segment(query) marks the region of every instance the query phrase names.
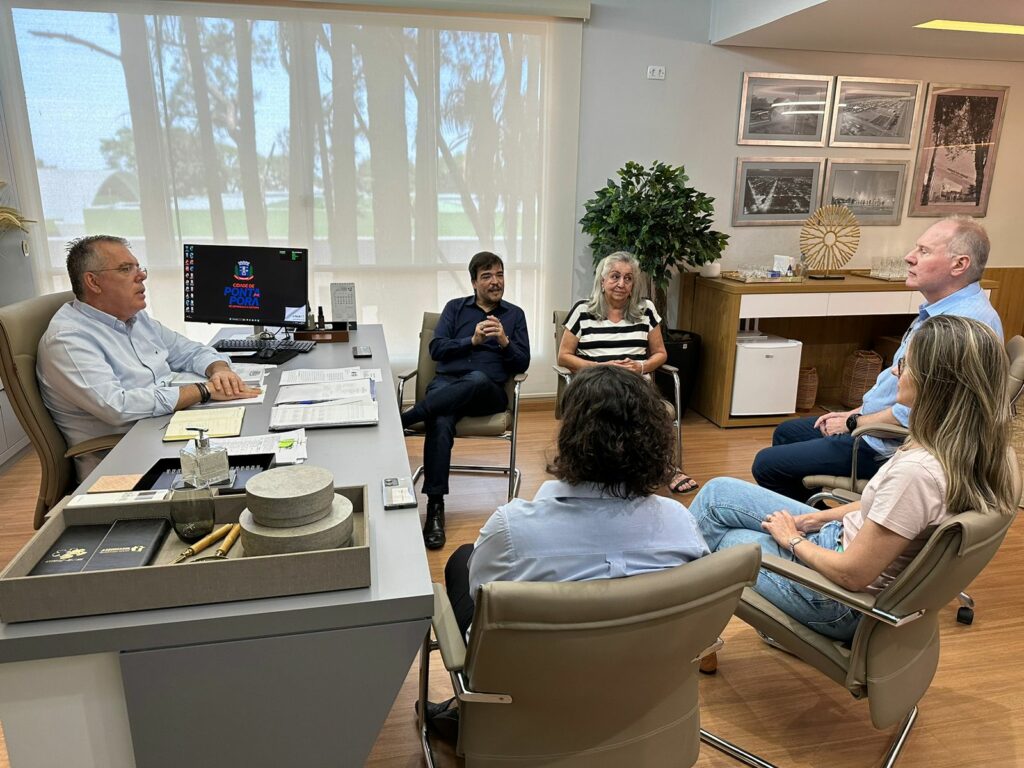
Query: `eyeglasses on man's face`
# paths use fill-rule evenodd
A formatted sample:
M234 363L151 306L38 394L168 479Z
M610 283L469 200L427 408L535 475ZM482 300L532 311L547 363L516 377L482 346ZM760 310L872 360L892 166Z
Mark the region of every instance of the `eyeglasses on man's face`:
M144 275L148 275L148 271L147 267L134 263L124 263L116 267L91 270L88 271L95 273L110 271L118 272L122 276L134 278L139 273Z

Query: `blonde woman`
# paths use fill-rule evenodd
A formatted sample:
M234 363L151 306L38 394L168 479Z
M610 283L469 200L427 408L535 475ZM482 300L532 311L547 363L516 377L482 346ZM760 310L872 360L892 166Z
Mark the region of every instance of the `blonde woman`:
M712 551L753 540L767 553L802 562L848 590L878 592L890 584L920 550L936 526L966 510L1005 515L1014 514L1013 469L1008 455L1007 360L1001 342L990 328L975 319L940 314L925 321L913 337L907 354L891 372L898 377L897 401L911 408L909 438L869 482L860 501L821 511L757 486L730 478L718 478L709 482L689 507ZM778 575L762 570L754 589L786 613L818 632L845 642L853 636L860 615L845 606Z
M640 270L636 258L628 252L620 251L607 256L597 265L591 298L575 303L567 317L558 352L558 364L576 373L591 366L608 365L620 367L650 379L652 372L668 361L659 316L650 299L641 299L634 289ZM697 489L698 483L680 470L676 470L668 484L669 489L676 493L689 493Z

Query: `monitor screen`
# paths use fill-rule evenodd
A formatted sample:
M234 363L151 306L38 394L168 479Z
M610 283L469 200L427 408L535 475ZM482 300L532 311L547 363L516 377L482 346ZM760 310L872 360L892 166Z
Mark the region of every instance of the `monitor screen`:
M203 244L184 244L184 321L261 326L284 326L297 327L305 325L308 296L308 253L307 249Z

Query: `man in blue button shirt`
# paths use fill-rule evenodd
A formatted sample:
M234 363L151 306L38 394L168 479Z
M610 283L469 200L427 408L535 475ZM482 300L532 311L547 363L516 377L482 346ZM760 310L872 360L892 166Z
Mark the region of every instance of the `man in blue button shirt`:
M426 548L439 549L445 544L444 497L447 493L451 454L458 420L465 416L481 416L505 411L508 404L504 386L509 377L526 371L530 361L530 349L525 316L522 309L503 300L504 286L503 262L496 254L481 251L471 258L469 268L474 295L450 300L442 312L429 348L432 359L436 361L437 376L427 386L424 399L402 415L403 428L425 423L423 492L428 496L427 514L423 532Z
M853 439L850 433L859 426L878 425L908 425L910 408L896 403L897 379L890 369L883 369L874 386L864 395L861 406L850 411L830 413L787 421L775 428L772 447L761 450L755 458L751 471L758 485L804 502L815 491L803 487L802 477L815 474L848 476L851 470ZM989 240L983 227L973 218L957 216L943 219L927 229L904 259L908 265L907 287L921 292L927 300L920 307L920 313L905 334L893 360L893 366L904 356L911 336L919 325L931 315L950 314L973 318L990 325L999 338L1003 337L1002 323L979 284L989 253ZM857 462L858 477L869 479L897 448L899 441L866 436L860 441Z
M76 299L57 310L39 344L36 371L42 399L70 447L102 435L127 432L138 419L160 416L200 403L255 397L260 391L248 387L230 368L228 358L165 327L145 313L147 269L139 264L123 238L106 235L92 235L69 242L66 266ZM81 481L101 459L99 452L76 457L77 476ZM176 372L188 372L208 377L204 383L173 386L172 379Z

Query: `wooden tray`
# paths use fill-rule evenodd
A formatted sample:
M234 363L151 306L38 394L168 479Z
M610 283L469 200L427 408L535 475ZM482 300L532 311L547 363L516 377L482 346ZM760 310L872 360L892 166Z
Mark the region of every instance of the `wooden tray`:
M758 283L803 283L805 279L801 276L762 277L764 278L749 278L742 276L739 271L722 271L720 277L730 280L747 284Z

